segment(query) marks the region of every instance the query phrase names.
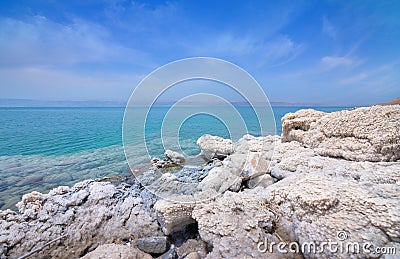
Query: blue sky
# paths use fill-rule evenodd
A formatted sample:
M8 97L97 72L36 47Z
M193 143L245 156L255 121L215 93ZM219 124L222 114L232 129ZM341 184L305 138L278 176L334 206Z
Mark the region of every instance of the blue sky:
M271 101L280 101L334 105L366 105L386 101L400 96L400 1L145 1L51 1L0 1L0 98L14 98L52 100L127 100L136 85L149 73L160 66L178 59L197 56L207 56L221 58L239 65L253 75L263 88Z

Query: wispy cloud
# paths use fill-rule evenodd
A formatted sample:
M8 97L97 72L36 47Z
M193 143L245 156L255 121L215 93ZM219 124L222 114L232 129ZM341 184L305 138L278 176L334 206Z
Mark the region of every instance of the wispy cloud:
M294 58L301 52L303 48L302 44L296 43L288 35L279 35L266 39L259 38L252 36L246 36L242 37L227 33L223 33L214 37L210 37L197 44L187 44L186 46L193 55L210 55L210 56L238 58L243 62L246 60L251 61L255 65L262 65L273 66L286 63Z
M146 58L146 54L138 50L122 46L112 41L112 38L108 30L96 24L90 23L80 19L75 19L69 23L63 24L52 21L43 16L33 16L28 21L6 18L0 18L0 65L5 66L35 66L60 65L95 62L112 62L130 59L133 63L142 61Z
M368 74L366 72L362 72L360 73L350 77L344 78L340 80L339 79L339 84L343 85L347 85L351 84L358 83L364 80L368 77Z
M332 69L340 67L349 68L353 68L361 64L362 62L360 59L352 57L344 56L326 56L321 59L322 64L324 65L326 69Z
M393 77L394 74L396 63L387 63L389 64L382 65L368 70L364 70L352 76L348 77L344 77L337 82L342 85L346 85L362 83L375 86L378 85L381 87L385 87L385 85L394 83L390 81Z
M337 37L337 33L336 29L333 25L328 19L326 16L323 16L322 19L322 32L331 38L335 40Z

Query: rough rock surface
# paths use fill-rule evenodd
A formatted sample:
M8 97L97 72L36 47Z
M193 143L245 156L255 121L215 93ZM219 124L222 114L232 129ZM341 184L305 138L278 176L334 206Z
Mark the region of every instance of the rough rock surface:
M400 105L394 105L390 106L376 106L359 108L352 110L345 110L337 112L325 113L313 110L301 110L295 113L286 114L282 119L283 141L290 141L295 140L313 149L319 154L325 156L342 158L357 161L370 161L374 162L383 161L396 161L400 159Z
M197 140L197 145L200 147L201 151L201 155L206 161L210 161L214 158L222 159L229 155L233 152L233 145L232 140L228 139L226 139L216 136L212 136L207 134L201 137Z
M222 193L227 190L237 191L241 188L242 182L248 180L267 174L270 171L268 166L271 160L273 154L275 138L271 136L263 137L256 137L249 135L244 135L234 146L234 153L230 155L221 162L221 166L213 168L199 185L198 188L203 191L212 189L220 193Z
M263 206L262 202L254 197L241 193L226 192L223 196L212 202L195 207L193 211L193 216L199 224L199 232L202 239L213 247L212 253L208 254L208 258L231 258L248 257L257 258L261 255L257 250L257 243L264 238L264 234L272 231L274 219L274 214L269 211Z
M166 150L165 152L165 156L175 164L180 165L184 165L185 161L185 159L184 155L174 151L170 150Z
M159 196L165 198L173 197L179 195L192 195L196 193L198 188L199 183L206 177L213 168L221 165L220 161L203 166L187 166L181 167L176 170L172 170L168 172L156 169L151 169L137 176L138 181L149 190Z
M157 222L154 211L150 210L151 204L155 202L154 197L145 191L140 191L138 185L122 185L117 188L111 184L89 180L74 185L72 188L62 186L55 189L46 194L35 192L25 195L18 205L20 214L10 210L0 211L0 258L10 257L12 258L24 255L50 241L65 235L61 240L34 254L35 258L52 257L62 258L79 257L105 243L122 242L122 240L133 240L140 237L162 234Z
M177 249L177 254L179 258L184 258L182 257L189 258L196 258L195 256L199 257L197 258L202 258L206 257L207 253L207 246L206 244L203 240L189 239L179 247Z
M155 203L154 208L156 212L157 218L161 226L164 233L168 235L176 231L181 229L185 226L195 222L192 216L192 212L194 205L193 203L185 203L186 200L191 200L191 197L186 198L184 195L180 197L181 202L177 201L160 200Z
M222 257L233 258L247 257L260 258L283 257L276 250L272 253L258 253L256 245L264 240L271 242L296 242L300 245L312 243L317 244L330 241L340 241L337 236L340 231L346 232L348 242L357 242L360 246L367 244L376 247L399 247L400 237L400 162L358 162L320 156L310 148L303 147L299 142L282 143L276 136L276 147L274 156L270 165L272 176L280 181L270 185L238 193L227 192L221 197L210 203L196 205L191 213L199 225L199 232L202 239L214 247L208 258ZM303 256L307 258L348 258L348 253L330 253L326 248L323 253L304 252ZM266 213L261 217L267 221L261 224L262 228L255 223L259 213ZM371 257L371 254L352 255L356 258ZM296 253L287 255L290 258L301 255ZM252 222L251 227L244 229L248 222ZM267 213L272 213L276 218Z
M168 250L169 243L167 237L164 236L154 237L155 236L151 237L140 238L136 240L136 247L141 250L147 253L155 254L159 254L163 253Z
M108 259L150 259L153 257L152 256L141 251L135 248L130 247L126 245L118 244L103 244L105 245L101 245L91 252L80 258L85 259L103 259L101 258Z

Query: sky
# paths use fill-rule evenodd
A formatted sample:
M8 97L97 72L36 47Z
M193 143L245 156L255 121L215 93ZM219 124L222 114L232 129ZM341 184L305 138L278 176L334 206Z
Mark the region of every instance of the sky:
M263 88L270 101L330 105L368 105L388 101L400 96L400 1L171 1L154 1L80 0L60 1L56 0L16 1L2 0L0 4L0 98L34 99L41 100L107 100L126 101L138 83L147 75L160 66L179 59L198 56L220 58L238 65L250 73Z

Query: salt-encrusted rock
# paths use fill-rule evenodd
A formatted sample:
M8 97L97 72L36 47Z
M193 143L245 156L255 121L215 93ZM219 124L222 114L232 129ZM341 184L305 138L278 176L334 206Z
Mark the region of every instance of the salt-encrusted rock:
M208 175L210 170L219 165L219 163L211 163L205 166L187 166L181 167L176 170L172 170L169 172L164 172L161 170L152 169L138 175L137 174L137 179L149 190L159 196L164 198L168 198L180 195L192 195L196 193L198 189L198 184Z
M202 136L197 140L197 144L201 150L201 154L200 154L206 161L210 161L214 158L223 159L232 153L234 148L233 145L232 140L228 139L225 139L218 136L212 136L207 134Z
M292 176L299 177L304 174L315 173L329 176L333 176L339 179L344 177L360 182L372 184L370 188L379 188L379 184L394 183L400 181L400 162L364 162L352 161L328 157L319 156L314 150L304 147L300 143L295 141L282 143L277 137L274 156L270 164L271 170L271 176L279 180Z
M142 200L141 196L144 191L140 191L139 185L135 184L130 187L126 185L116 187L109 183L89 180L77 184L70 188L59 187L47 194L43 194L36 192L26 195L19 204L20 214L9 211L0 211L0 258L16 258L24 255L50 241L62 237L59 241L55 242L34 254L34 258L75 258L84 255L85 251L91 251L103 243L121 242L128 240L155 235L163 235L158 225L154 211L150 210L149 202L153 199Z
M268 171L269 161L263 158L262 153L263 152L250 152L247 157L241 173L242 180L246 180L254 178L262 175L267 173Z
M191 257L195 258L195 256L198 256L198 258L202 258L206 257L207 253L207 245L204 241L200 240L192 239L190 239L185 242L179 247L177 249L177 254L179 258L191 258Z
M192 216L192 212L194 204L190 202L194 198L190 197L181 196L176 198L181 202L176 202L164 200L160 200L156 202L154 206L154 210L156 211L157 219L160 224L165 235L168 235L176 231L181 229L187 225L195 222Z
M343 158L356 161L396 161L400 159L400 105L394 105L390 106L376 106L359 108L352 110L345 110L337 112L327 113L311 110L301 110L295 113L286 114L282 119L283 141L290 141L294 140L304 144L313 149L320 155L334 157Z
M281 218L285 219L286 223L284 227L288 232L293 231L299 244L318 244L332 240L332 242L351 242L358 243L361 248L365 244L371 244L375 247L389 246L392 241L400 242L400 201L398 197L399 183L380 184L378 188L371 188L371 183L358 182L347 176L332 176L316 172L286 178L264 189L255 189L258 193L258 197L262 197L266 204L273 205ZM307 251L303 255L308 258L346 258L348 254L332 253L328 249L318 254ZM361 253L356 257L362 257Z
M248 192L233 193L228 191L214 201L198 205L194 209L192 213L198 224L201 239L208 243L213 248L206 258L259 258L264 256L258 250L256 245L264 240L265 233L272 233L275 220L275 215L255 196ZM264 257L272 255L268 254Z
M160 256L156 258L158 259L173 259L177 258L177 255L175 246L172 244L169 250Z
M185 161L185 159L184 155L174 151L170 150L166 150L165 152L165 156L175 164L180 165L184 165Z
M154 180L151 184L146 186L147 189L161 197L166 198L172 197L183 194L188 195L195 193L197 189L197 183L189 183L181 182L177 176L172 173L164 173L158 178Z
M190 253L186 256L183 258L188 259L201 259L201 257L199 253L195 252L192 252Z
M293 113L288 113L283 116L281 120L282 122L282 142L288 142L294 140L298 140L298 134L310 130L311 124L315 122L327 113L311 109L303 109Z
M222 193L229 189L237 192L240 188L242 181L238 173L233 173L230 167L224 166L220 167L216 167L211 170L205 178L201 181L197 187L201 191L213 190L219 193Z
M275 138L271 136L263 137L254 137L250 135L246 135L235 144L235 152L222 161L221 166L213 168L199 185L198 188L203 191L210 189L212 189L220 193L222 193L227 190L236 191L240 190L242 182L265 174L269 172L269 164L273 154Z
M266 159L267 158L271 158L273 152L275 140L274 136L257 137L247 134L240 139L239 139L237 143L235 143L235 154L246 154L250 152L262 152Z
M167 237L163 236L159 236L157 237L149 237L141 238L137 239L136 244L137 248L147 253L158 254L164 253L164 252L168 250L169 246L168 240Z
M20 212L24 214L27 217L31 218L35 218L38 212L42 209L44 200L45 200L45 196L41 193L36 191L33 191L33 192L23 195L22 200L16 205Z
M130 259L135 259L139 258L148 259L152 259L152 256L141 251L135 248L120 244L105 244L98 247L93 251L82 257L80 258L85 259L97 259L101 258L114 259L119 259L123 258Z
M267 187L275 183L276 181L269 174L265 174L249 180L248 179L247 186L248 188L252 189L258 186L263 187Z

